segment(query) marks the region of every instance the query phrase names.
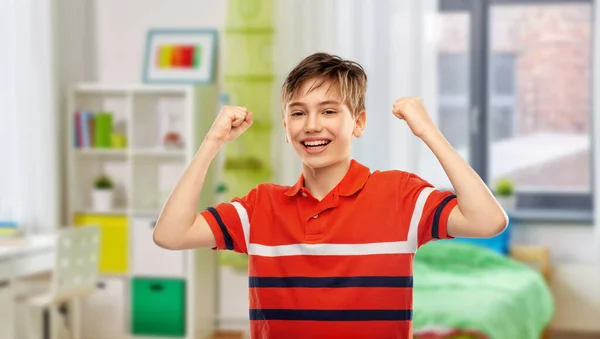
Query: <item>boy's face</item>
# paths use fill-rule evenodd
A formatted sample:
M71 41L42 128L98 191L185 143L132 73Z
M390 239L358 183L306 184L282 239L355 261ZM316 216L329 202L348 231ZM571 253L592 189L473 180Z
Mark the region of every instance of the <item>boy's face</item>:
M317 88L312 88L317 80L311 80L305 82L290 101L285 105L284 120L284 126L286 133L286 141L291 144L305 166L316 169L330 166L350 157L352 137L361 137L367 114L362 112L354 117L346 103L342 102L337 86L332 86L326 82Z

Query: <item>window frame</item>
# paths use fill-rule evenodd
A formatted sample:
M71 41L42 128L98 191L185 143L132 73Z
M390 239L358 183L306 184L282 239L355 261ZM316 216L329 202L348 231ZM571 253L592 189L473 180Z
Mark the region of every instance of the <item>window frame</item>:
M465 12L469 14L470 21L469 80L469 104L470 110L469 147L470 161L471 165L484 181L489 183L489 152L490 148L489 111L490 101L489 94L489 24L490 7L502 5L535 4L588 3L593 8L596 4L594 0L439 0L437 9L441 12ZM594 142L590 142L590 193L567 193L555 191L544 192L536 191L518 191L516 198L517 208L511 216L512 219L531 221L552 222L569 222L589 224L594 218L593 206L595 193L594 189L597 178L595 175ZM591 140L594 140L593 110L595 106L591 105L589 116ZM590 93L593 93L593 79L590 79ZM593 37L596 32L592 31L590 44L593 44Z

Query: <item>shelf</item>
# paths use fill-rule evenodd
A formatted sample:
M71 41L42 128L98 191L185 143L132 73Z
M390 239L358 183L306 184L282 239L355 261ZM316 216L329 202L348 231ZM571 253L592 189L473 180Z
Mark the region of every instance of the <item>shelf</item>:
M128 214L128 210L125 208L118 208L118 207L110 211L98 211L91 209L81 209L74 211L75 214L84 215L95 215L116 216L125 216Z
M108 175L111 179L114 185L114 207L111 212L119 211L127 215L128 201L128 197L131 186L129 175L131 167L126 156L128 152L124 151L113 152L88 149L82 152L75 151L71 165L69 180L71 182L70 193L71 207L73 211L87 211L92 213L92 195L95 180L102 175Z
M184 157L179 158L167 157L160 158L152 157L134 157L132 164L132 181L134 189L132 196L132 210L137 212L160 211L169 195L172 189L177 183L186 168L184 160Z
M129 109L129 96L116 90L111 92L103 92L96 94L84 92L76 95L70 100L69 119L70 142L72 146L79 150L96 151L114 151L113 147L117 146L125 146L127 140L129 136L129 128L130 120L128 111Z
M72 150L76 155L81 156L106 156L125 157L130 154L136 157L155 157L160 158L164 157L175 158L184 158L186 155L186 151L183 149L150 149L152 148L131 150L125 149L95 149L77 148Z
M161 211L161 209L136 209L138 210L133 210L131 214L135 217L157 217L160 215Z
M163 140L170 138L178 139L178 147L183 150L185 145L189 140L191 136L188 128L192 118L186 112L189 99L184 93L162 93L160 96L155 93L140 92L132 96L132 119L137 122L131 126L133 135L130 146L134 149L159 149L163 147Z
M137 149L132 151L132 155L142 157L177 157L184 158L186 155L186 151L182 149L175 149L171 150L167 149Z
M108 283L94 293L94 303L89 304L85 312L95 315L108 309L101 303L113 295L108 311L113 307L132 309L132 300L127 295L127 285L139 277L176 277L185 283L196 285L185 308L186 320L185 335L179 339L191 339L198 328L213 328L210 320L216 306L214 302L195 303L193 292L214 288L212 278L206 276L216 264L216 254L211 251L169 251L158 248L152 238L153 228L169 195L195 154L201 136L206 133L218 109L219 88L216 84L192 86L182 85L164 85L124 84L118 85L83 83L71 87L63 122L67 124L68 141L65 145L68 173L66 177L68 189L67 202L68 219L100 224L104 235L101 245L105 265L100 273L102 278L113 277L114 285ZM98 211L93 200L97 195L93 190L95 181L101 175L107 175L114 184L113 207L107 211ZM134 337L126 325L121 324L100 337ZM215 194L202 192L198 206L213 205L216 199ZM217 170L211 168L205 180L211 183L216 182ZM100 328L86 328L85 336L94 336ZM197 323L203 314L207 321ZM202 259L201 265L194 262Z
M74 153L81 156L126 156L128 153L127 149L105 149L83 148L76 148L72 150L74 151Z

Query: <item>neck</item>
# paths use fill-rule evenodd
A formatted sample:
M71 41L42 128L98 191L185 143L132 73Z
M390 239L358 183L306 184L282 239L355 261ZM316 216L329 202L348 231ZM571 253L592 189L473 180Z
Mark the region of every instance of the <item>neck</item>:
M346 159L323 168L311 168L303 164L304 186L314 197L321 201L333 188L339 184L349 170L350 164L350 159Z

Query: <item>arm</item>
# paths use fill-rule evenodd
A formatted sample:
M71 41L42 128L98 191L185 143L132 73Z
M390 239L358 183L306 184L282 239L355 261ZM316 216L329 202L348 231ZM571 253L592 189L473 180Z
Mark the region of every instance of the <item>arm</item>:
M502 232L507 225L508 219L505 213L481 178L456 151L443 136L440 131L436 129L424 134L422 139L432 151L442 166L450 181L456 193L458 204L449 215L448 224L448 234L454 237L492 237Z
M479 176L449 143L430 119L421 100L417 98L401 98L394 105L393 113L399 118L405 120L415 135L424 141L434 154L442 166L450 181L456 193L458 204L450 213L448 221L448 234L454 237L492 237L502 232L507 225L508 219L506 214L494 197L487 186Z
M153 236L154 243L163 248L176 250L203 247L215 247L216 241L212 231L204 217L195 210L209 166L222 146L240 136L252 123L252 113L248 112L245 108L225 106L221 111L206 136L194 158L171 193L157 221Z
M214 247L216 243L212 232L203 216L196 212L196 207L208 169L221 146L218 142L211 140L205 140L201 145L197 153L170 195L157 221L152 240L159 246L168 249L185 249L199 247Z

